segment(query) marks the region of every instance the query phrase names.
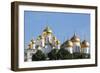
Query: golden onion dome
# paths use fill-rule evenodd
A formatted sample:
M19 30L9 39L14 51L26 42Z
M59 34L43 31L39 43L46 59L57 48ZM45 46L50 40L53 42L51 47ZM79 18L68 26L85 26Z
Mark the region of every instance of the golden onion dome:
M38 35L37 40L40 40L40 36L39 37Z
M32 42L30 42L28 46L29 46L29 49L32 49Z
M56 42L57 45L61 43L60 42L58 39Z
M89 43L85 40L81 43L81 48L85 48L89 47Z
M42 34L44 37L48 34L44 31Z
M39 35L37 38L37 40L39 40L43 39L43 36Z
M69 47L73 47L73 45L72 41L68 40L67 42L66 40L66 46Z
M32 44L35 44L35 40L33 39L31 40Z
M48 26L42 31L48 33L52 33L52 31Z
M56 40L56 37L55 36L51 37L54 39L52 40Z
M71 39L72 42L80 42L80 38L75 35L77 34L74 34L74 35Z

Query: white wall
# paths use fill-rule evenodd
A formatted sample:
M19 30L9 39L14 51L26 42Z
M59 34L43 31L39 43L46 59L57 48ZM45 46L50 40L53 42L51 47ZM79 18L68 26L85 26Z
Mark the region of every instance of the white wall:
M11 21L10 23L11 19L11 15L10 8L11 8L10 3L15 0L0 0L0 73L14 73L14 72L10 70L10 66L11 56L10 58L11 50L11 37L10 39L11 35L10 37L11 33ZM82 68L64 69L47 70L34 71L36 73L43 73L41 72L46 73L52 73L50 72L54 73L52 72L56 73L54 72L65 73L99 73L100 71L100 66L96 67L90 67ZM97 13L100 13L100 4L99 6L100 1L100 0L20 0L23 1L32 1L37 2L35 1L40 2L46 2L55 3L70 4L88 5L92 5L97 6L98 4L99 8L98 7L99 11L98 9L99 12ZM24 73L33 73L33 71L25 71L27 72L21 72ZM100 14L98 14L98 19L100 19ZM98 51L100 52L100 48L99 50L100 46L98 46ZM100 37L100 33L98 33L98 37ZM99 43L98 41L99 44L100 42L100 38L98 38ZM99 66L100 64L100 57L99 59ZM98 25L98 27L99 29L100 27L100 25ZM98 55L100 55L100 53L99 53ZM100 31L100 29L99 30L97 31ZM98 24L100 23L100 22L98 23Z

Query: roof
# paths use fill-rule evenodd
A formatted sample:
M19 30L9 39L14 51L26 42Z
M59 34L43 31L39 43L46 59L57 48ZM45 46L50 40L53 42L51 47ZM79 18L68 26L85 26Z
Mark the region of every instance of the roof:
M56 42L57 45L61 43L60 42L58 39Z
M73 45L73 42L70 40L68 40L64 42L61 46L61 48L70 47L74 46Z
M85 40L81 43L81 48L84 48L89 47L89 43Z
M52 29L51 31L50 27L47 26L43 31L43 32L52 33Z
M66 42L66 47L73 47L73 45L72 41L68 40Z
M73 36L71 39L72 42L80 42L80 38L77 36L76 36L75 32Z

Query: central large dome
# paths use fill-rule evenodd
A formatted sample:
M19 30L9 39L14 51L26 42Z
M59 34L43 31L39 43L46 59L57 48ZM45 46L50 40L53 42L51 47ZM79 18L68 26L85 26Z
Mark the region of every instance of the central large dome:
M44 32L48 33L52 33L52 29L51 31L50 27L47 26L43 31Z

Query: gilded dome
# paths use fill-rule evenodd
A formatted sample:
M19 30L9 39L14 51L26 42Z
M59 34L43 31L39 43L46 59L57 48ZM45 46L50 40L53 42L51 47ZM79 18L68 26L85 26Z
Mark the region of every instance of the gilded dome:
M71 39L72 42L80 42L80 38L75 35L77 34L74 34L74 35Z
M57 45L61 43L60 42L58 39L56 42Z
M32 49L32 42L30 42L28 46L29 46L29 49Z
M42 34L44 37L48 34L44 31Z
M89 47L89 43L85 40L81 43L81 48L85 48Z
M42 31L48 33L52 33L52 31L48 26Z
M55 36L51 37L54 39L52 40L56 40L56 37Z
M67 48L68 47L72 47L73 45L72 41L68 40L66 43Z
M43 39L42 38L42 36L40 34L37 38L37 40Z
M35 44L35 40L33 39L31 40L32 44Z
M40 40L40 37L38 35L37 40Z

